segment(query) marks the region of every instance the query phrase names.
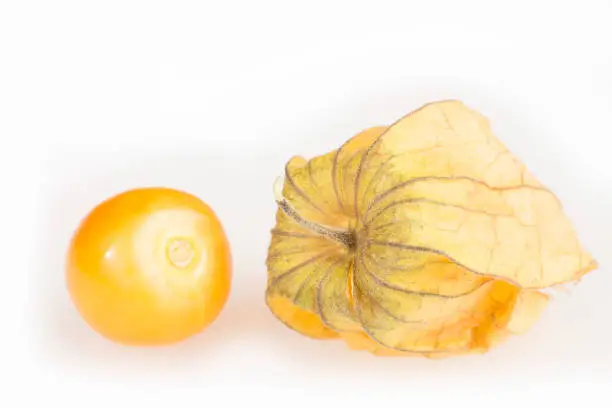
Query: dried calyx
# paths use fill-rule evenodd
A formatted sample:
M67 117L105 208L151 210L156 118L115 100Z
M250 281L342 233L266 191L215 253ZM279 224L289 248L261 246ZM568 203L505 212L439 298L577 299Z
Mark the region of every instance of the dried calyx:
M266 262L268 273L266 303L277 318L291 328L307 336L320 339L342 338L351 348L364 349L378 355L420 355L435 357L485 351L512 335L523 333L535 322L548 301L547 289L579 280L598 264L580 243L571 221L564 213L559 200L495 136L486 118L459 101L440 101L423 106L390 125L371 128L353 136L337 149L307 160L300 156L291 157L285 168L285 178L277 179L274 190L278 208Z

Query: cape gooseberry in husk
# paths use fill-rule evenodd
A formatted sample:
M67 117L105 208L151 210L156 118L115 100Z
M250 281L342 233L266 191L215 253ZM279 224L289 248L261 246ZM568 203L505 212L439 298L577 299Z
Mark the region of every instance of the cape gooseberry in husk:
M546 187L495 137L487 119L460 101L440 101L422 106L388 127L374 127L357 134L336 150L309 160L294 156L286 165L284 181L279 179L275 190L278 207L267 259L268 276L266 302L273 314L288 327L315 339L343 339L353 349L365 349L377 355L415 355L436 357L486 351L510 335L525 332L536 320L549 299L543 289L578 280L598 265L582 246L557 197Z

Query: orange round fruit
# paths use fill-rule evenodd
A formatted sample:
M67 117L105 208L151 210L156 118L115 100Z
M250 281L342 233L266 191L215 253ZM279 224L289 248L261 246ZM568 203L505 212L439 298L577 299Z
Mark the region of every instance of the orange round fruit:
M123 192L102 202L86 216L72 238L68 252L66 274L68 292L79 313L94 330L110 340L127 345L166 345L184 340L202 331L218 317L227 300L231 284L231 255L228 241L221 223L215 213L206 203L186 192L165 188L141 188Z

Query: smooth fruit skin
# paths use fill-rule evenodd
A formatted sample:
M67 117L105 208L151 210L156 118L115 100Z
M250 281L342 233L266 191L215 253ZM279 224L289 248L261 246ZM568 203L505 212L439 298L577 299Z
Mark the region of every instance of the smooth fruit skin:
M86 322L96 331L108 339L121 344L149 346L172 344L186 339L202 331L217 318L227 301L231 284L231 257L229 244L222 226L214 211L205 203L188 193L166 188L141 188L123 192L101 203L88 214L74 234L68 251L66 274L66 284L73 303Z

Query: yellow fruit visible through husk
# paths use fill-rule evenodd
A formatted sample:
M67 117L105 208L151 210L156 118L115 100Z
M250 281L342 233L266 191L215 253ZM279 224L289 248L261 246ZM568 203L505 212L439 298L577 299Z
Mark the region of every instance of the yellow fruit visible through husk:
M487 118L458 101L443 101L427 104L388 127L375 127L356 135L338 149L308 161L296 156L287 163L284 180L276 192L278 207L267 260L268 278L266 301L271 311L287 326L307 336L319 339L342 338L350 348L385 356L408 355L439 357L486 351L510 335L526 332L549 301L541 289L578 280L598 265L582 246L570 221L565 215L559 202L493 134Z

